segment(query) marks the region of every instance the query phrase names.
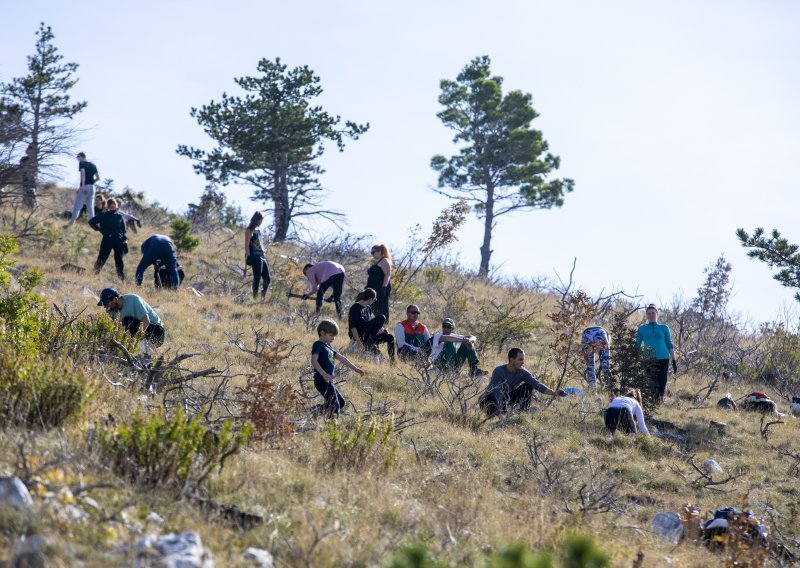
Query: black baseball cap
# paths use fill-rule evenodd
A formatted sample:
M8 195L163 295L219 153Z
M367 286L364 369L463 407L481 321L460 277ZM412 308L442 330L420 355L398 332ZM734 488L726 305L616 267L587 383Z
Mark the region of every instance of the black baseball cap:
M110 301L120 296L119 292L115 289L111 288L106 288L101 291L100 296L100 300L97 305L100 306L106 307Z

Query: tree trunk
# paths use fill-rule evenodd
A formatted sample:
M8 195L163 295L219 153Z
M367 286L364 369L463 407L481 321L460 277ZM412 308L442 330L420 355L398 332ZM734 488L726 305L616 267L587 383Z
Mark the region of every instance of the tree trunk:
M289 201L287 180L288 172L288 153L282 153L280 157L275 181L276 189L274 197L274 222L275 226L274 241L277 242L285 241L287 237L291 218L291 214L289 208Z
M484 234L483 244L480 249L481 255L481 261L478 275L484 277L488 276L491 255L493 251L491 249L491 242L494 216L493 212L494 202L494 187L492 183L487 183L487 195L485 211Z

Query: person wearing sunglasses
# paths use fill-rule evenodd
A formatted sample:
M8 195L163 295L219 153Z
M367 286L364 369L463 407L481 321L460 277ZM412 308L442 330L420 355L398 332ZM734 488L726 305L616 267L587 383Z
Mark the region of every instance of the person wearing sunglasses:
M455 321L450 318L445 318L442 323L442 331L435 334L432 341L432 360L434 365L441 370L453 373L457 373L465 362L469 363L471 377L477 377L485 373L478 368L479 358L475 348L476 338L470 335L455 334Z
M420 311L418 306L412 304L407 307L406 312L406 319L398 323L395 328L395 340L399 355L403 359L408 360L412 360L417 357L423 357L427 358L431 352L431 336L427 328L419 319Z

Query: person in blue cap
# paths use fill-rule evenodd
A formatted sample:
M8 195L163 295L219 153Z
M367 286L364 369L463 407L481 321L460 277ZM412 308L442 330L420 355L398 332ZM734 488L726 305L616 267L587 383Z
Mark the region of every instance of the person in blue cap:
M180 278L178 272L178 265L174 243L168 236L156 234L151 236L141 244L142 258L137 267L135 275L135 281L137 286L141 285L144 277L144 272L149 266L153 265L158 261L164 266L169 276L169 287L177 289L180 282Z
M163 345L165 338L165 330L161 319L149 304L139 296L135 294L120 294L116 289L106 288L101 291L98 306L103 306L113 320L120 320L125 330L133 336L140 332L149 341L157 346Z

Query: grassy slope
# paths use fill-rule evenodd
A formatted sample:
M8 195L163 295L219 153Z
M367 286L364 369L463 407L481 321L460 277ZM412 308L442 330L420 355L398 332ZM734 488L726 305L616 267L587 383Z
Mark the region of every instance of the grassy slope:
M82 420L60 431L28 437L27 451L43 460L65 440L80 465L67 473L68 478L80 469L85 483L113 481L120 487L90 491L103 510L84 527L45 514L42 529L53 536L66 565L75 557L97 566L125 561L112 553L114 544L132 539L135 533L115 520L98 521L121 511L146 526L145 517L152 509L167 519L162 531L198 530L220 564L235 567L247 546L266 547L287 565L374 566L403 543L420 538L440 557L458 565L475 565L486 549L504 541L522 540L537 548L554 548L573 527L595 535L618 565L630 565L639 550L645 551L647 566L663 565L667 556L686 566L708 566L718 562L706 550L686 543L674 548L649 534L649 522L657 511L679 510L686 501L698 504L705 511L730 504L755 508L767 502L781 513L782 531L798 536L798 479L790 477L789 464L761 441L757 415L730 415L716 409L692 410L687 394L697 391L696 378L684 375L670 383L670 394L657 416L691 429L692 452L700 463L711 455L727 470L745 469L748 473L717 491L693 488L685 451L654 438L608 438L603 429L599 405L562 401L506 422L461 426L435 398L415 398L403 374L414 374L402 363L394 368L371 361L359 361L368 372L363 380L346 373L342 392L362 411L371 392L376 403L390 402L422 421L400 435L396 465L390 471L322 472L325 455L320 426L310 427L288 439L254 444L228 462L221 475L212 477L209 488L214 499L265 514L267 524L249 531L237 531L204 519L195 508L161 491L139 491L112 478L91 455L80 454L86 431L109 414L121 419L149 402L138 391L113 388L102 376L115 377L112 369L94 369L98 393ZM131 238L127 267L129 281L123 285L115 280L112 259L101 275L62 273L60 269L78 235L88 234L88 248L76 257L77 264L91 268L100 238L85 226L75 226L49 248L24 243L20 264L42 268L50 282L42 291L51 302L97 313L96 300L86 294L109 285L144 296L165 320L169 340L163 349L176 353L199 353L186 364L194 369L231 364L231 373L251 372L254 359L231 344L226 334L238 334L251 347L253 326L273 338L282 337L300 346L283 368L283 376L295 382L310 369L307 356L314 338L308 304L286 303L285 286L300 283L299 270L280 255L293 255L302 262L314 253L281 246L270 250L275 281L268 302L234 301L235 294L248 292L249 281L222 267L240 263L242 234L201 235L202 245L196 253L180 256L189 283L202 282L211 293L201 298L182 290L179 295L153 290L151 278L137 291L131 283L140 241L153 232L167 232L166 228L149 227ZM623 514L568 514L559 496L541 490L543 472L532 470L525 441L534 433L546 440L554 460L581 457L608 469L632 503ZM475 305L488 298L508 298L510 290L469 280L461 292L453 293L458 277L449 273L444 284L427 285L392 304L395 317L409 299L417 299L429 324L457 309L459 322L477 321ZM0 473L11 474L20 463L15 448L26 432L0 432ZM771 445L797 448L797 420L772 428ZM708 419L726 420L733 430L727 438L717 438L707 429ZM365 279L364 266L351 266L346 298ZM542 314L542 329L533 344L522 347L536 354L549 342ZM482 354L486 370L504 362L496 350ZM230 294L213 295L224 278L235 288ZM532 292L528 292L531 306L550 301ZM751 386L730 386L736 397ZM683 471L687 480L671 470L673 466ZM580 377L572 376L571 384L580 386ZM333 531L316 544L319 535Z

